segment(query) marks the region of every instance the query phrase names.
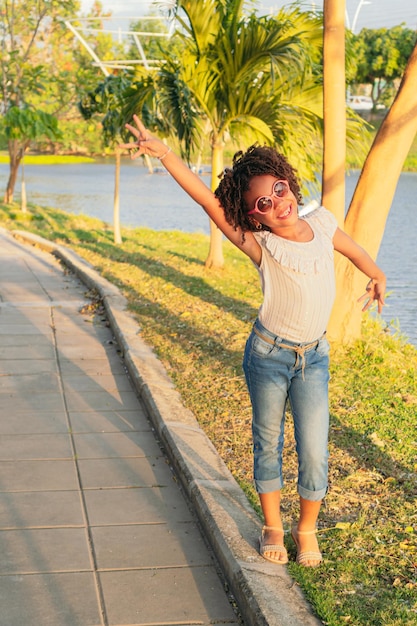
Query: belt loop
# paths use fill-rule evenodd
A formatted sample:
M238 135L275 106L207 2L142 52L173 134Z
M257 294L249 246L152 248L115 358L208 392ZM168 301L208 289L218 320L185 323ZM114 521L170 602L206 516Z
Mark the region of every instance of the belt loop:
M272 345L275 345L275 340L271 339L271 338L266 336L260 332L258 328L254 325L253 328L253 330L255 333L257 335L266 342Z

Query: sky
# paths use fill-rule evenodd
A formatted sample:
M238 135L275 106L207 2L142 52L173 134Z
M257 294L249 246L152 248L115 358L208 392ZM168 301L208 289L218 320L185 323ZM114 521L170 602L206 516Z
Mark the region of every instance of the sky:
M346 0L347 25L357 33L364 27L373 28L391 27L403 23L409 28L417 29L417 0ZM152 6L152 0L101 0L105 11L111 10L113 15L123 17L136 17L146 14ZM267 14L272 11L288 4L288 0L258 0L258 13ZM324 0L303 0L303 4L308 8L315 7L322 10ZM82 0L82 11L86 13L93 4L93 0Z

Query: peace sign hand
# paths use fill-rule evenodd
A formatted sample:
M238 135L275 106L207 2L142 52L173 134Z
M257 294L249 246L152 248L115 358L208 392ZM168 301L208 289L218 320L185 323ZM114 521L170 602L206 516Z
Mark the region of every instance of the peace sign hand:
M126 149L130 150L131 159L135 159L138 157L146 154L150 156L162 159L171 151L162 141L152 136L150 132L145 127L137 115L132 116L136 126L136 127L129 124L124 125L132 134L136 139L136 141L123 144L119 146L122 149Z
M386 284L385 275L382 276L384 277L379 280L374 279L370 279L367 285L366 289L366 293L361 296L358 300L358 302L366 301L362 309L363 312L367 310L372 304L376 299L378 306L378 313L380 314L385 303L385 292Z

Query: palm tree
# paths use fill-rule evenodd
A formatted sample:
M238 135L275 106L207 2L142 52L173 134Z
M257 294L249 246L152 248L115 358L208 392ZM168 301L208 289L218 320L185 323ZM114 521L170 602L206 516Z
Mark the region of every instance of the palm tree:
M345 144L344 130L345 108L344 55L344 2L337 0L324 0L324 115L323 204L332 211L345 231L370 253L372 257L376 258L384 232L387 218L403 164L417 131L417 45L411 55L398 92L393 104L378 132L367 157L348 211L345 218L344 184L345 172L344 166ZM341 255L336 255L336 276L337 294L328 329L329 338L339 342L347 342L360 336L362 314L356 298L364 292L364 276Z
M322 191L322 204L331 210L337 219L340 227L343 227L345 212L345 171L346 149L346 110L345 101L346 97L345 62L345 0L324 1L323 46L323 113L324 125Z
M314 90L313 57L313 40L318 42L320 34L319 22L311 16L297 9L282 11L274 18L260 17L254 13L246 14L244 0L210 0L203 2L177 2L178 7L186 16L179 22L190 33L188 50L191 63L183 64L187 83L208 127L211 152L211 189L215 188L224 166L224 147L229 138L236 143L247 145L256 141L269 144L278 142L283 150L294 146L294 136L317 137L319 111L309 110L305 93L309 93L310 103L317 104L318 98ZM220 230L211 222L210 248L206 266L222 266L223 260Z
M319 168L321 157L318 150L311 150L312 145L319 145L317 140L321 126L321 88L314 70L319 60L321 36L321 24L319 19L296 8L286 11L282 10L273 18L247 13L245 0L203 0L192 2L178 0L175 11L184 48L180 59L169 59L154 79L154 89L136 88L129 99L129 111L143 111L145 104L151 109L151 100L157 100L156 109L165 121L165 132L174 131L185 146L184 150L188 156L193 148L200 146L208 139L211 152L211 189L215 188L224 166L224 146L232 141L234 146L242 146L257 142L270 144L277 143L282 152L291 152L291 159L302 177L306 175L311 179ZM223 265L222 234L211 222L210 248L206 264L210 267Z
M417 131L417 49L417 43L408 62L398 93L376 136L363 168L345 220L345 230L376 259L384 232L387 219L398 181L403 165ZM330 336L340 340L348 341L360 335L361 313L356 304L357 294L363 293L363 276L352 266L345 263L342 258L337 258L336 273L339 297L333 310L329 331Z

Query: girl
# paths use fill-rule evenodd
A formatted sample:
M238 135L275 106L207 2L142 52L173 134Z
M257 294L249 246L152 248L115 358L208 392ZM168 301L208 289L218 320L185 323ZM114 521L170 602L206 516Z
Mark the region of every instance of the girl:
M327 450L329 417L328 400L328 359L329 347L325 333L335 294L333 249L343 254L370 279L365 293L359 300L366 300L362 310L366 311L375 299L378 303L378 313L383 309L386 281L385 275L366 252L338 227L334 216L322 206L302 219L298 214L298 205L302 203L300 188L294 170L283 156L270 147L253 146L245 153L236 153L231 170L227 168L214 194L162 141L152 136L135 115L135 126L125 125L137 140L133 143L125 144L121 148L136 149L131 158L146 154L158 158L178 183L205 211L227 238L248 256L259 270L264 299L245 349L243 366L253 409L252 420L255 486L259 496L265 522L260 539L260 554L268 560L281 565L288 561L280 510L282 480L282 456L285 408L288 399L293 414L298 466L299 521L290 530L297 549L297 563L309 567L317 566L322 560L316 537L316 525L321 503L327 491Z

